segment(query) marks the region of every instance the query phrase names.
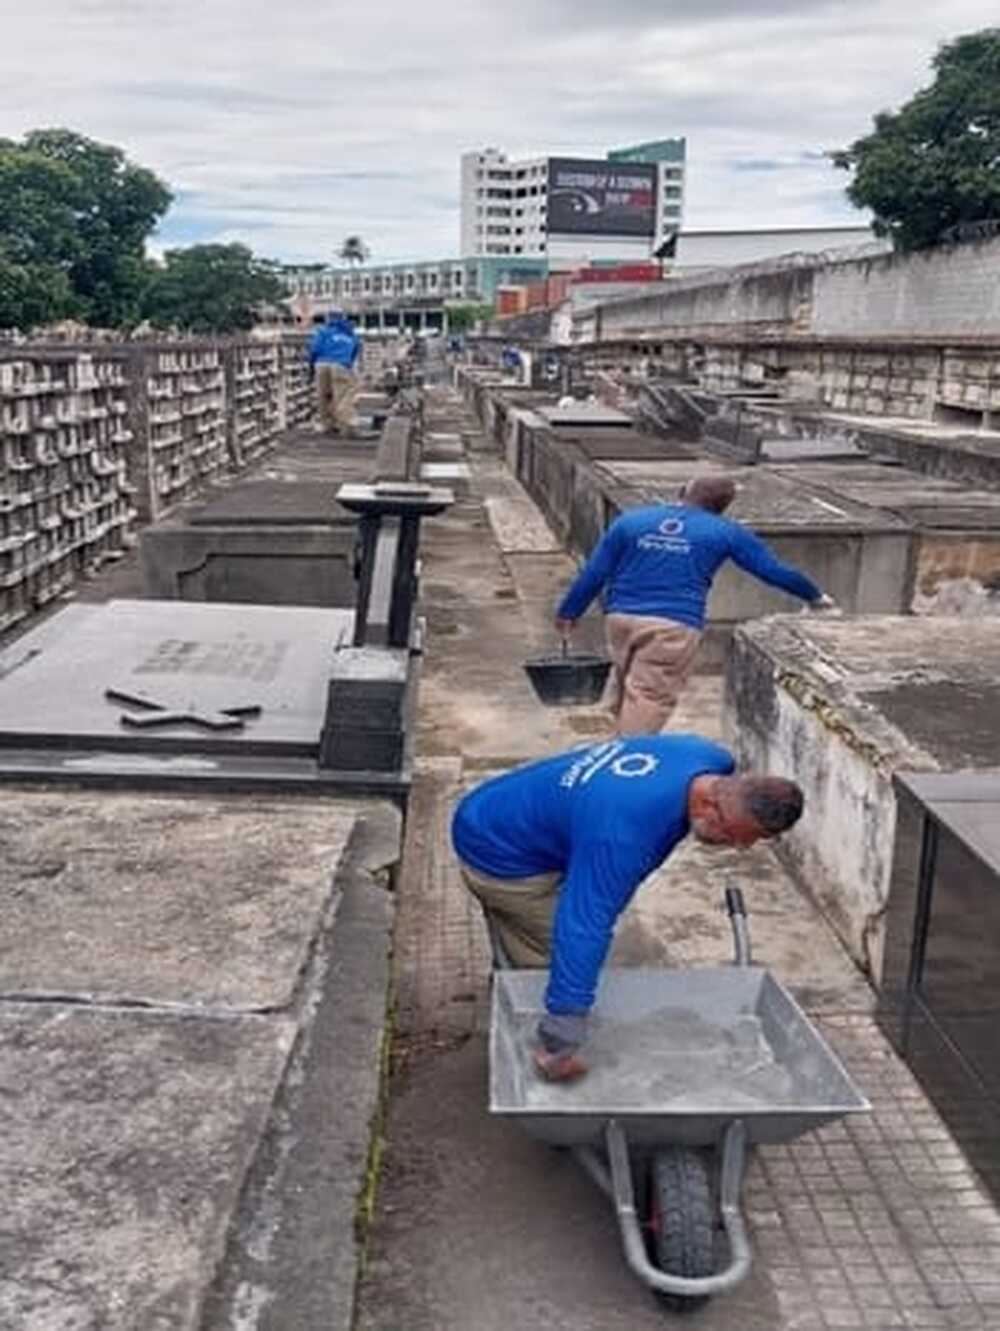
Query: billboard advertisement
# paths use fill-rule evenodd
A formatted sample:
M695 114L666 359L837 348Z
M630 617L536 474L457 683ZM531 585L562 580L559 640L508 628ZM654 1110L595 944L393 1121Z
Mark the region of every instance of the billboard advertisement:
M653 164L617 163L600 160L550 158L548 162L548 195L547 228L550 233L652 237L655 232L657 167Z

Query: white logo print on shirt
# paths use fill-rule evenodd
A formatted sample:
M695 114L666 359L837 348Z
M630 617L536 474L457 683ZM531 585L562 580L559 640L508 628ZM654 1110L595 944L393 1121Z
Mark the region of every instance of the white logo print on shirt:
M624 778L644 777L655 771L659 764L658 757L649 753L624 753L626 745L623 741L608 741L587 749L580 756L561 776L560 785L570 790L578 784L585 785L601 770L608 766L613 775Z
M656 531L648 531L638 538L637 545L640 549L685 554L690 553L691 548L690 543L684 534L685 527L684 520L679 517L668 517L661 521Z
M648 753L631 753L618 758L611 766L611 770L616 776L627 778L644 777L655 771L659 764L657 757Z

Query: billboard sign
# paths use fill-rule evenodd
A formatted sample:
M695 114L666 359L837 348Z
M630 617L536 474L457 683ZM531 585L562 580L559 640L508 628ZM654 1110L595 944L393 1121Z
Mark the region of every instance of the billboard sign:
M653 164L617 163L600 160L549 158L548 165L547 229L549 233L652 237L655 231L657 167Z

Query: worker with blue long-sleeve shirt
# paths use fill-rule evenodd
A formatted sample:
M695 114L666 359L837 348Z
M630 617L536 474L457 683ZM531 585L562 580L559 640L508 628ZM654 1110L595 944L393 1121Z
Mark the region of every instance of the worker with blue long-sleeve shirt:
M541 1075L554 1080L570 1079L587 1071L582 1047L600 972L610 948L616 921L642 882L689 833L705 843L741 847L778 835L799 820L803 794L793 782L774 776L734 775L733 755L719 745L693 734L616 738L526 765L477 786L460 801L453 818L452 837L464 883L483 905L507 961L514 966L549 967L544 1014L538 1028L533 1060Z
M763 541L744 527L722 516L735 496L736 486L727 476L715 475L695 478L684 487L679 503L649 506L625 512L608 529L561 602L556 613L556 628L565 638L596 596L603 590L608 646L613 665L614 709L617 731L623 734L658 733L671 714L693 665L705 620L706 604L715 574L728 559L761 580L824 610L834 604L810 578L778 560Z
M308 348L308 366L316 384L316 401L319 429L324 433L350 435L357 431L358 425L355 415L355 402L358 391L357 363L362 354L363 344L350 319L340 310L329 313L326 321L314 332Z

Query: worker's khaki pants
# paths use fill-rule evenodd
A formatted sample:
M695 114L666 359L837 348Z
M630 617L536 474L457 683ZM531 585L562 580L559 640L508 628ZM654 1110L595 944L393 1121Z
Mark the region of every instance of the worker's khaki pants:
M612 686L612 708L618 732L622 734L652 734L660 731L674 710L681 691L692 669L701 637L700 631L664 618L613 613L606 616L606 632L609 651L613 663Z
M502 879L483 873L460 860L459 868L466 886L485 908L511 963L516 967L544 968L548 966L556 905L562 874L556 871L525 878Z
M336 430L348 434L357 427L354 409L358 388L356 374L351 370L337 363L321 363L316 366L317 407L320 425L325 431Z

